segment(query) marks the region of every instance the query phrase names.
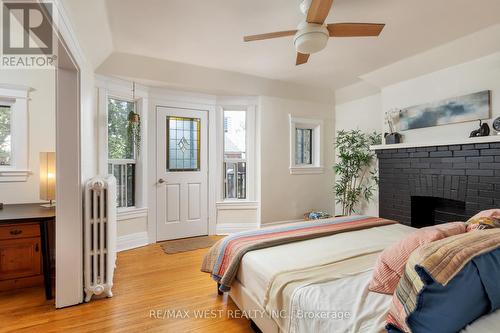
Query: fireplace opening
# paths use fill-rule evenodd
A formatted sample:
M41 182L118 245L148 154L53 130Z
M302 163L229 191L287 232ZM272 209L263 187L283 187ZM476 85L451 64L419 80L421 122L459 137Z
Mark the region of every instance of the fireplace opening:
M465 221L469 218L466 216L465 203L466 202L454 200L434 197L422 196L411 196L411 227L419 228L450 222L461 221Z

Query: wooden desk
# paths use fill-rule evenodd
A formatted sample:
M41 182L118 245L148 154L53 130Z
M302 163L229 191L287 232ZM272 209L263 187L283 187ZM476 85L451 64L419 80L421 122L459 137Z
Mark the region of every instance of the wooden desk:
M46 299L52 299L51 268L51 256L50 252L48 224L55 222L56 213L55 208L45 208L40 206L40 204L16 204L12 205L4 205L3 209L0 209L0 248L2 243L12 249L14 242L24 240L24 250L32 242L34 252L38 250L37 236L41 243L42 258L43 276ZM25 274L28 279L30 273L28 270ZM39 225L39 230L36 230L35 225ZM9 251L4 252L9 253Z

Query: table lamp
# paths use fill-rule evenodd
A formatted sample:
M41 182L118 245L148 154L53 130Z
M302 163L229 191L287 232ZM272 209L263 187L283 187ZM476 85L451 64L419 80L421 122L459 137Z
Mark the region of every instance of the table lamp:
M56 207L54 202L56 191L56 167L55 152L40 152L40 199L42 200L49 201L49 204L40 205L43 207L50 208Z

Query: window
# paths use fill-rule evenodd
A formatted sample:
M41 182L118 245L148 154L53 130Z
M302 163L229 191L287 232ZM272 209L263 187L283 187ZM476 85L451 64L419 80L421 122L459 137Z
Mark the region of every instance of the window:
M0 182L26 182L30 174L28 155L29 151L28 128L28 99L31 88L27 87L13 86L0 84Z
M167 171L171 172L190 171L200 171L200 118L171 117L171 116L167 118Z
M313 130L311 129L296 128L296 134L295 157L295 161L296 165L308 165L312 164L312 148L313 134Z
M135 206L136 169L136 156L134 140L129 134L128 129L128 116L130 112L134 110L134 102L130 101L113 98L108 98L108 172L117 178L117 207L131 207Z
M316 119L295 118L290 115L290 174L304 174L323 173L322 156L321 154L322 150L322 131L323 121Z
M246 129L246 121L247 111L229 111L223 110L224 124L224 199L247 199L247 164Z
M0 105L0 166L9 166L11 163L11 152L12 148L11 139L11 107L6 105Z

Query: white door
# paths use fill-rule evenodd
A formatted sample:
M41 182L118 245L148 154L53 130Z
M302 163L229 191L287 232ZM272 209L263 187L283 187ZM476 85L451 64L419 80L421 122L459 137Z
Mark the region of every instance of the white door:
M157 241L204 235L208 235L208 181L207 177L208 169L208 141L207 111L162 107L157 107Z

